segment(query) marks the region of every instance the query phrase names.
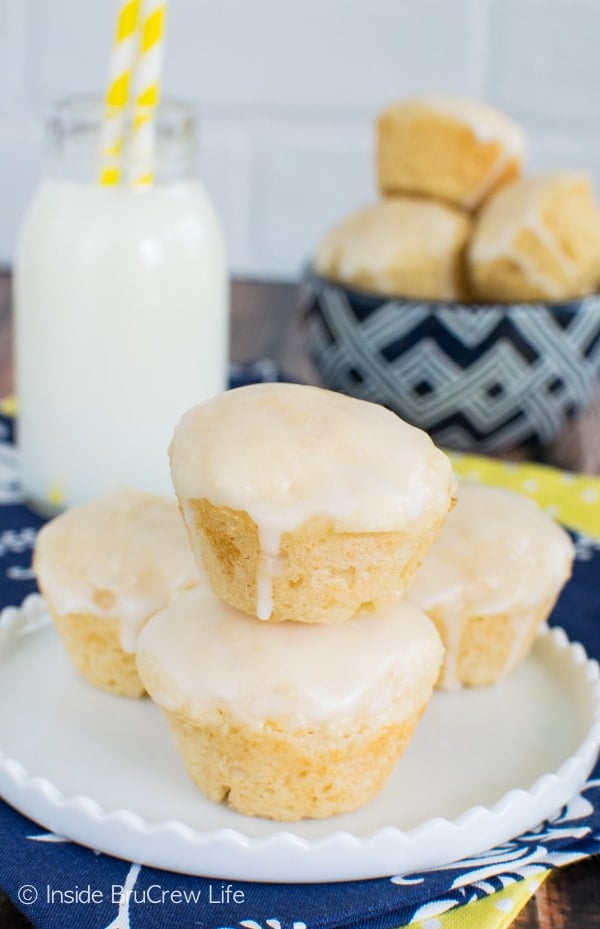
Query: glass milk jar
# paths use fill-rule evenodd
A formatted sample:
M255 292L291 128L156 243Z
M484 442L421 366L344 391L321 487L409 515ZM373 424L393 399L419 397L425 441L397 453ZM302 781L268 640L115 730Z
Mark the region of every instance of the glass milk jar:
M99 149L104 109L99 101L73 100L57 105L48 123L49 169L24 217L17 247L15 276L18 439L26 498L46 512L77 504L113 488L127 486L158 493L171 493L167 451L176 422L186 409L225 388L228 347L228 288L223 238L217 217L195 172L195 125L191 111L182 104L161 105L155 122L151 186L138 186L134 175L143 167L125 159L118 186L101 186Z

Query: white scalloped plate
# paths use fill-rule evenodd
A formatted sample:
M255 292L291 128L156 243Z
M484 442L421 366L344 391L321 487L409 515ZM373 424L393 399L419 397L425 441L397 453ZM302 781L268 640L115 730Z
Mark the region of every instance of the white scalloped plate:
M503 683L491 688L435 694L406 753L382 794L363 810L327 820L282 825L241 815L204 799L187 779L159 711L148 700L128 701L99 693L76 678L49 623L40 597L30 597L20 610L6 609L0 619L0 794L7 802L43 826L90 847L134 861L187 874L252 881L318 882L370 878L423 870L482 852L530 829L555 812L577 792L593 767L600 742L600 683L597 663L589 660L581 646L571 644L562 630L543 631L527 661Z

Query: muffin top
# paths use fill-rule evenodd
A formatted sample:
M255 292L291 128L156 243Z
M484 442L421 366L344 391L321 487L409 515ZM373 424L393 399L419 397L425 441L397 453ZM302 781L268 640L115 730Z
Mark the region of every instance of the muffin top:
M600 276L600 213L595 203L592 183L587 175L575 172L544 173L518 180L506 186L492 196L483 207L475 225L468 251L468 260L475 287L485 299L530 299L555 300L568 299L594 290ZM490 264L496 261L504 262L507 270L499 281L486 280Z
M215 505L247 512L259 528L262 550L277 556L281 533L297 529L314 516L326 517L338 532L398 531L413 526L429 511L442 515L450 504L454 483L450 462L425 433L378 405L311 386L278 383L253 385L232 390L188 411L178 423L170 449L172 480L183 507L192 499L207 499Z
M583 192L592 202L593 196L591 181L587 175L577 172L546 173L519 179L506 186L492 196L483 208L478 218L471 247L471 257L475 260L489 260L511 249L518 235L525 228L531 228L553 253L555 260L563 265L572 260L568 253L561 248L560 235L561 229L551 229L543 213L553 197L559 195L570 197L575 192Z
M427 612L433 610L447 622L470 616L488 616L530 610L556 596L570 575L574 551L569 535L530 498L507 490L461 482L458 488L457 503L421 566L408 592L408 597Z
M436 628L416 606L402 601L377 614L360 615L336 627L292 622L268 624L240 613L216 598L208 588L200 587L176 595L168 606L149 621L140 635L137 653L138 671L152 699L164 708L198 719L225 709L249 723L260 726L268 719L298 727L363 718L367 725L373 718L378 726L419 711L441 664L443 650Z
M164 606L175 590L198 584L198 573L175 499L131 490L120 490L68 510L44 526L38 535L34 557L34 569L44 594L53 611L61 615L82 614L121 620L121 646L127 651L133 651L140 628L152 613Z
M384 294L439 299L456 299L462 296L460 259L472 227L469 218L457 208L447 204L406 196L395 196L365 207L346 218L328 233L318 248L315 260L316 271L325 276Z

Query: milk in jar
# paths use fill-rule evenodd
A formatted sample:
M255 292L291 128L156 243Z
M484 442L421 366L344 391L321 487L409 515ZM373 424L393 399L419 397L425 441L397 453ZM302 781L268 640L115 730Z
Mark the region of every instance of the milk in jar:
M17 248L15 281L18 442L26 498L46 510L77 504L112 488L127 486L158 493L171 493L167 450L176 422L188 408L225 388L228 345L228 290L223 239L218 220L194 169L191 116L185 107L173 105L158 112L155 183L139 189L126 176L118 186L104 187L98 183L97 139L101 109L83 101L64 104L50 129L55 134L51 165L24 218Z

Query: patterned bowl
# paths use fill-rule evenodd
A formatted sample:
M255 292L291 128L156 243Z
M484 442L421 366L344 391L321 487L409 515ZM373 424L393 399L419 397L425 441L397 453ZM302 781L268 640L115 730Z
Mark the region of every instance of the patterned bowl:
M555 439L568 418L588 407L600 384L600 293L557 304L462 304L391 298L351 289L320 277L310 270L304 276L301 303L309 354L326 387L385 405L410 422L428 431L438 444L458 450L499 453L525 445L543 448Z

